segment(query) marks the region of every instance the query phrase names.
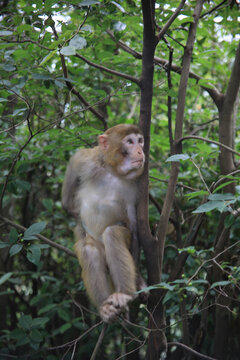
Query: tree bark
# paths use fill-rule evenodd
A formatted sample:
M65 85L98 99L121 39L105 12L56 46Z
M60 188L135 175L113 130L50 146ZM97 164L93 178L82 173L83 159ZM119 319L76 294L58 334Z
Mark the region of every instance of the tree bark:
M150 136L151 113L152 105L153 84L154 64L154 54L157 43L157 38L155 34L155 23L154 19L155 13L155 0L142 0L143 24L144 24L143 35L142 71L140 84L141 88L140 119L140 126L144 134L145 142L146 165L145 170L140 182L141 196L138 208L139 239L145 253L148 275L148 284L155 284L160 282L160 273L158 251L158 240L152 236L149 225L148 210L148 166L149 158ZM155 306L159 301L156 291L153 291L149 297L148 308L150 314L148 328L155 330L149 332L148 345L146 359L151 360L159 359L161 353L166 353L166 339L164 333L161 329L163 325L164 319L162 306Z
M239 42L230 78L226 92L219 107L219 141L224 144L232 148L234 147L234 120L233 122L234 107L239 90L240 82L240 44ZM216 309L215 320L214 349L214 355L217 359L222 360L226 359L228 351L228 342L230 314L227 308L230 304L229 299L225 296L220 295L217 301L219 304ZM227 214L223 214L220 218L214 249L214 256L221 252L228 243L229 241L230 229L224 229L224 220ZM219 156L220 164L221 174L225 175L235 170L234 158L234 154L222 148ZM216 265L213 268L213 280L214 282L222 280L222 273ZM224 192L228 192L235 193L235 185L233 183L228 185L224 188ZM226 293L228 293L228 289L226 289Z

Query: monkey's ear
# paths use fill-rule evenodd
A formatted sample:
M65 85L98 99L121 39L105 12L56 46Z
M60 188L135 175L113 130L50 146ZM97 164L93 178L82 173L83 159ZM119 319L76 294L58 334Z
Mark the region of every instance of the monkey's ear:
M102 150L104 151L108 150L109 146L108 137L106 134L101 134L103 135L99 135L98 140L99 145L101 149Z

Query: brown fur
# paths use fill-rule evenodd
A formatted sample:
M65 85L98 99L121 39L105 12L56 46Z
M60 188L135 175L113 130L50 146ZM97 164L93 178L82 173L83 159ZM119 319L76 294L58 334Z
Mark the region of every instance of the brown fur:
M128 180L128 173L118 174L118 166L123 163L128 155L124 155L122 148L122 141L128 134L135 134L134 140L141 134L140 130L134 125L121 124L109 129L104 133L103 140L108 145L103 149L99 146L92 149L81 149L72 157L69 163L63 185L62 196L63 207L78 219L78 225L75 230L76 243L75 250L81 266L83 280L90 298L97 307L104 321L110 322L121 312L126 310L128 302L133 299L136 291L136 271L134 261L130 252L131 237L136 235L136 220L135 207L137 196L137 187L136 178L142 173L143 167L136 166L131 169L131 162L135 155L131 155L131 159L123 169L130 172L131 180ZM137 156L141 157L140 145L136 142ZM144 163L144 154L142 157Z

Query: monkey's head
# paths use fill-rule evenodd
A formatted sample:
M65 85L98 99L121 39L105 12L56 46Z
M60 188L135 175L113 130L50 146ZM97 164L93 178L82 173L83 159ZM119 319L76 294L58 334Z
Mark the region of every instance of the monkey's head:
M143 171L144 166L145 156L143 151L144 141L143 135L141 131L138 127L134 125L125 124L121 124L113 127L109 129L103 134L99 136L99 146L104 156L105 163L111 168L113 172L122 177L129 179L133 179L141 175Z

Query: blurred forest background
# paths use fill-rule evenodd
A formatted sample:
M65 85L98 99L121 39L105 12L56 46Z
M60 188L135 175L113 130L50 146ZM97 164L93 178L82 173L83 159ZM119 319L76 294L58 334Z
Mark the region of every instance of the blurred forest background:
M0 29L0 211L0 330L0 359L99 359L104 360L129 359L214 359L239 360L240 342L240 205L240 137L239 93L240 67L239 2L234 0L216 1L109 0L11 1L0 1L1 20ZM95 310L89 302L81 278L81 271L73 252L73 236L74 220L66 215L61 206L61 186L69 157L80 147L91 147L96 145L97 136L109 127L122 123L139 123L145 134L147 162L140 207L145 205L145 224L150 224L148 237L140 228L140 240L142 248L140 267L151 291L148 304L140 304L138 300L132 303L130 321L120 321L105 328ZM146 181L149 167L149 188Z

